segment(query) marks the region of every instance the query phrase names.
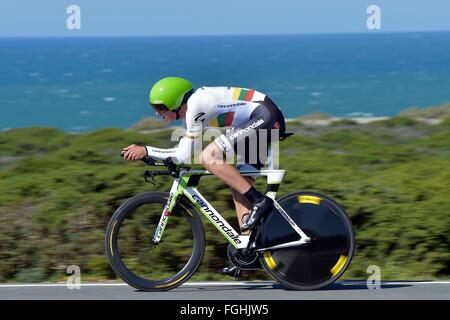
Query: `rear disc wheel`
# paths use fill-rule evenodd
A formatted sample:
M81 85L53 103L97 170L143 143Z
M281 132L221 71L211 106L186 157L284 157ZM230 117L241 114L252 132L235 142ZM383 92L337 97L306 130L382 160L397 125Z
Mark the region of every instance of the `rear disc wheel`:
M286 288L296 290L315 290L333 283L344 273L351 261L354 251L354 233L352 225L343 208L338 205L333 199L320 193L309 191L301 191L283 196L278 201L280 205L310 239L309 243L294 247L269 250L260 253L260 259L267 272L276 280ZM273 211L265 220L261 227L258 247L269 247L288 242L299 240L299 236L277 210Z

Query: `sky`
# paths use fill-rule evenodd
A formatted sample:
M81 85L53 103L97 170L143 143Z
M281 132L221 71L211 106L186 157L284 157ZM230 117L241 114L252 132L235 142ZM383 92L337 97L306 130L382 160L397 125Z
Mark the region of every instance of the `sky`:
M450 0L268 0L229 0L225 1L213 0L129 0L125 1L111 0L15 0L11 1L3 0L0 4L0 37L79 36L151 36L273 34L334 33L432 31L450 31ZM68 30L65 23L69 15L65 10L73 3L81 8L81 30ZM369 5L379 5L381 12L381 30L368 30L366 22L369 15L366 11Z

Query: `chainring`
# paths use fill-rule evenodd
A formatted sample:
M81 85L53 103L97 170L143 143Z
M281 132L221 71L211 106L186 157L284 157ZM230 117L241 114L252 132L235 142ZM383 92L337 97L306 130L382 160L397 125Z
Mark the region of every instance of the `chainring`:
M230 244L229 243L227 250L227 255L229 259L234 265L240 269L247 270L249 270L258 269L254 267L255 262L259 259L259 258L256 252L254 252L248 255L244 255L241 250L237 249Z

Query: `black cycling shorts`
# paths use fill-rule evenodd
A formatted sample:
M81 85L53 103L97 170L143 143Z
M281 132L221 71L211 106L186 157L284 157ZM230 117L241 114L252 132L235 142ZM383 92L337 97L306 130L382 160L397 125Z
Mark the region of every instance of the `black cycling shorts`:
M267 95L263 101L254 101L260 104L252 113L248 121L227 131L226 135L221 135L216 141L227 157L231 155L231 150L228 149L232 145L234 153L237 157L237 164L241 164L246 163L251 165L258 169L262 168L267 160L268 152L271 142L283 139L286 129L285 120L281 111L278 107Z

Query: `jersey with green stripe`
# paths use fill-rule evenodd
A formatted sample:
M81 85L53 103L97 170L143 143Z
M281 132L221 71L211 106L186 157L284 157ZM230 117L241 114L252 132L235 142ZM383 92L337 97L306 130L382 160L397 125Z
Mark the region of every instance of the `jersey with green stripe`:
M251 89L234 87L201 87L188 99L188 107L186 115L186 128L188 132L191 131L196 132L200 131L205 127L234 127L248 121L253 111L266 96L262 93Z

